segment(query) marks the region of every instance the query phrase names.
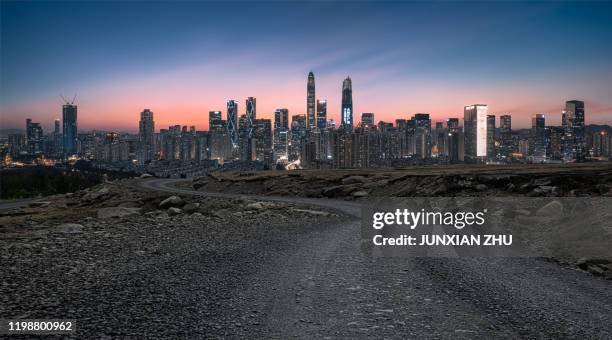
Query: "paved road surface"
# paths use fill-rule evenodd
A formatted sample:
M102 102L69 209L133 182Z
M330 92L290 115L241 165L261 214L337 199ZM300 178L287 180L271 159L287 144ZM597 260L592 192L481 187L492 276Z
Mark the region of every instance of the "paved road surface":
M264 246L257 244L245 248L243 255L228 259L227 272L218 274L223 280L223 298L219 299L214 288L205 307L207 316L198 329L208 336L218 337L281 338L363 338L551 338L612 339L612 282L541 259L423 259L367 258L360 251L359 205L353 202L293 197L256 197L262 199L312 204L340 210L352 217L335 226L313 226L299 234L282 232ZM186 195L205 195L223 197L238 196L224 193L206 193L173 187L179 180L151 179L136 182L143 188Z

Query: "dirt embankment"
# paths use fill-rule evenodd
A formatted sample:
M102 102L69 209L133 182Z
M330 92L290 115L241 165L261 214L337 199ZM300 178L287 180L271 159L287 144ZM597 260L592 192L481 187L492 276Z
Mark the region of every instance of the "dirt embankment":
M589 196L612 196L612 163L605 164L549 166L498 167L476 166L430 167L389 170L322 170L300 171L275 171L252 173L213 173L208 176L194 179L192 185L195 189L208 191L286 196L322 197L352 199L365 199L369 196L416 197L445 196L527 196L531 197L550 196L562 197Z

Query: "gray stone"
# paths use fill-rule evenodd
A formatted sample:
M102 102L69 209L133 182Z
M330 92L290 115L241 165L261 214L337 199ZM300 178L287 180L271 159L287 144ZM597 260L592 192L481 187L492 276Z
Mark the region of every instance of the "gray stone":
M146 173L144 173L138 177L142 179L149 178L153 177L153 175Z
M366 191L360 190L362 191L359 191L353 192L352 196L356 198L363 197L364 197L368 196L368 192Z
M183 212L187 214L191 214L195 212L199 209L200 205L200 203L196 203L190 203L186 204L183 208Z
M185 204L184 200L177 196L170 196L164 200L159 204L159 208L166 209L164 208L175 207L179 207L184 205Z
M475 189L478 191L485 191L489 188L484 184L479 184L475 186Z
M182 210L179 208L175 207L172 207L168 208L168 215L171 216L182 214Z
M548 186L552 183L551 182L550 178L539 178L535 180L534 179L533 184L535 186Z
M346 185L347 184L352 184L365 183L369 181L366 177L360 176L348 176L350 177L343 178L341 182Z
M246 210L261 210L265 209L265 206L263 202L253 202L255 203L250 203L246 205Z

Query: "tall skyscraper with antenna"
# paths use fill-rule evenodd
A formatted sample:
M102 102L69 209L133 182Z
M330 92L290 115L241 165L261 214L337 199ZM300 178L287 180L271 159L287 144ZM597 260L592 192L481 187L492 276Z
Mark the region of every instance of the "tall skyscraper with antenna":
M348 77L343 81L342 92L341 122L342 128L346 131L352 131L353 127L353 111L352 88L352 82L350 77Z
M315 92L315 80L313 72L308 73L307 90L307 129L312 129L316 128L317 122L316 123Z

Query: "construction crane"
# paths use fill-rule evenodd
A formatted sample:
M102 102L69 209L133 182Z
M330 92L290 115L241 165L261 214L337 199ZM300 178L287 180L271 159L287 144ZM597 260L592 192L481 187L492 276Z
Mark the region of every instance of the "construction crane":
M77 95L76 92L72 100L72 101L67 100L61 93L60 96L66 105L73 105L76 99Z

